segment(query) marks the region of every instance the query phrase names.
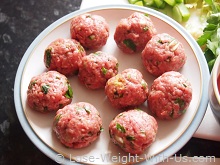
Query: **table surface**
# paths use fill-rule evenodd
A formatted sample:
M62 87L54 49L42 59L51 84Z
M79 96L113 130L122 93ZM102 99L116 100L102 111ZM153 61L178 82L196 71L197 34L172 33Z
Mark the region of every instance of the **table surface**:
M23 1L15 0L1 0L0 9L0 73L1 77L0 82L0 156L0 164L21 164L25 165L28 164L32 165L39 164L43 165L56 164L54 160L52 160L42 153L31 141L25 133L21 126L17 117L14 102L14 82L17 69L22 58L27 48L39 33L52 23L63 16L80 8L81 0L45 0L21 0ZM211 156L220 157L220 142L213 141L195 138L191 138L185 146L176 153L176 156Z

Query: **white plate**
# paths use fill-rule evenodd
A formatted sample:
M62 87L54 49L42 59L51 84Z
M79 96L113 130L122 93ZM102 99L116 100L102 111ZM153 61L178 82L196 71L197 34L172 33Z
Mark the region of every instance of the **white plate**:
M209 77L209 72L203 54L201 50L193 38L177 23L163 14L153 10L136 6L124 5L108 5L76 11L63 17L52 24L47 28L35 39L26 52L19 66L17 73L15 82L14 99L18 116L23 128L28 136L39 149L52 159L60 163L67 164L76 164L75 159L81 163L96 164L105 164L126 163L133 160L141 164L149 163L150 164L162 161L178 151L193 135L203 118L208 102L207 93L207 89ZM166 121L158 120L159 129L155 142L142 155L134 157L124 152L110 141L108 130L109 122L121 111L113 109L106 98L103 90L89 90L79 83L77 76L69 78L74 91L73 102L85 101L91 103L98 109L103 120L103 125L104 129L97 141L85 148L81 149L70 149L63 146L52 131L52 123L55 113L46 114L42 114L34 111L29 108L26 103L26 93L30 79L34 76L46 71L43 61L43 56L45 48L54 40L61 37L66 38L70 38L70 22L72 17L85 13L89 13L101 15L106 19L110 26L110 36L105 46L100 50L114 55L119 60L119 72L127 68L136 68L142 72L147 83L150 86L155 77L148 74L144 68L141 61L140 54L128 55L121 52L117 47L114 41L113 36L115 28L121 18L125 18L136 11L146 13L150 16L159 34L165 32L170 34L183 43L188 58L186 63L180 72L188 78L192 85L193 91L193 95L191 103L187 111L181 118L171 121ZM140 108L150 113L145 102Z

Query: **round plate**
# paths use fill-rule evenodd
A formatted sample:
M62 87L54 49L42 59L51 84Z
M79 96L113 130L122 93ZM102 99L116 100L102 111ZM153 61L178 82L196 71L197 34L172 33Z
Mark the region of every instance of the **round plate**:
M205 113L208 102L207 88L209 77L209 71L203 54L200 48L192 37L185 31L183 27L168 17L158 12L151 9L136 6L126 5L108 5L76 11L63 17L52 24L39 35L28 48L19 66L16 77L15 82L14 98L18 117L23 128L28 136L39 149L56 162L66 164L70 164L78 162L89 164L105 164L126 163L134 161L141 164L152 164L162 161L175 153L190 139L202 120ZM69 77L73 90L74 94L72 103L81 101L88 102L94 105L100 113L103 120L103 125L104 131L96 141L86 148L78 149L72 149L64 147L59 141L52 130L52 124L55 112L44 114L31 110L26 103L27 90L30 80L33 76L38 75L47 70L44 65L43 61L44 51L47 46L53 41L58 38L70 38L70 22L73 17L86 13L96 14L104 17L109 24L110 28L110 36L105 46L99 49L116 57L119 62L119 72L127 68L135 68L142 72L146 81L150 87L155 77L151 76L143 67L140 54L128 55L120 51L114 41L113 37L115 28L121 19L127 17L136 11L148 14L157 29L158 33L168 33L183 43L187 56L187 62L180 71L192 83L193 93L191 104L185 114L176 120L170 121L157 120L159 129L155 142L141 155L133 156L122 151L119 147L114 145L110 140L108 129L109 122L121 111L114 109L106 98L104 90L91 90L79 83L77 76ZM146 102L140 108L150 114ZM87 51L88 54L93 51Z

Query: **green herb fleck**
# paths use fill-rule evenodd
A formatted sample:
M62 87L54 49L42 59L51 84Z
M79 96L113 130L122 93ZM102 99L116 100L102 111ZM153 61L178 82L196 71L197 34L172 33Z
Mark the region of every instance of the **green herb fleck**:
M99 56L101 53L102 52L98 51L93 54Z
M173 118L174 112L173 108L169 115L172 119Z
M84 108L88 115L89 113L90 115L91 111L89 106L84 106Z
M126 135L126 139L129 141L134 141L135 139L135 137L133 136L128 135L127 137Z
M41 88L43 93L46 94L47 94L50 86L48 85L43 85L42 88Z
M184 107L185 103L186 102L182 99L178 98L174 101L174 103L179 104L180 108Z
M143 31L146 31L144 32L148 31L149 27L147 26L146 25L143 29Z
M104 128L102 127L100 127L100 132L103 132L104 130Z
M121 113L116 117L119 118L124 115L123 114L123 113Z
M73 91L69 83L67 83L68 89L65 94L65 97L71 99L73 96Z
M136 108L135 109L135 110L140 111L142 111L142 109Z
M125 133L126 132L125 128L118 123L117 122L116 127L120 132Z
M116 69L118 72L119 64L119 63L116 63Z
M95 39L95 35L93 34L89 36L90 41L91 40L94 40Z
M179 114L184 114L186 111L186 109L182 110L181 111L180 109Z
M126 46L135 52L136 50L136 46L134 42L130 39L125 39L123 42Z
M147 13L143 14L147 17L149 17L149 14Z
M50 49L52 48L48 49L45 51L46 59L46 67L49 68L50 66L52 57L51 54L52 49Z
M117 92L119 91L115 91L114 94L113 98L116 99L124 97L122 96L124 95Z
M78 46L79 53L80 52L85 52L84 47L83 49L83 45L82 47L80 43Z
M104 75L106 75L108 71L109 70L104 67L103 66L101 70Z
M29 89L33 89L31 88L36 84L36 80L35 80L31 82L30 83L28 87Z
M158 41L158 43L163 44L163 42L160 38Z
M141 82L142 87L145 89L147 88L147 85L145 81L143 79Z
M62 115L60 114L58 115L56 115L54 124L56 125L59 121L60 120Z

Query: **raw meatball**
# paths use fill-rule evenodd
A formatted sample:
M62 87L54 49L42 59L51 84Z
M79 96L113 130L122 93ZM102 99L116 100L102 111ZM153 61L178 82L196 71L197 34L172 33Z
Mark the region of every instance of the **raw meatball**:
M149 115L145 112L141 110L135 109L134 110L130 110L119 114L112 120L109 126L109 131L110 137L113 143L118 145L120 147L126 152L128 152L132 154L140 154L144 152L155 140L158 128L158 126L157 122L154 117Z
M95 53L92 53L89 55L82 58L82 63L79 67L79 74L78 76L80 81L89 88L92 89L104 88L108 79L114 76L118 73L118 62L116 58L105 53L100 51L99 51Z
M158 118L163 119L168 119L168 120L177 118L181 116L181 115L185 113L192 99L192 88L190 83L183 75L178 72L172 71L162 74L159 78L155 79L151 87L151 91L149 92L148 101L148 106L149 108Z
M70 29L71 37L79 41L85 49L89 49L92 50L97 49L105 45L109 36L109 26L105 19L102 16L89 14L82 14L84 15L77 16L73 18L71 22Z
M152 37L152 38L146 45L146 46L142 52L142 60L145 67L148 72L155 76L159 76L164 73L168 71L177 71L181 69L185 63L187 58L186 53L185 55L184 49L182 43L181 43L173 37L168 34L164 33L160 34L158 34Z
M31 108L37 111L44 112L55 111L71 103L73 94L71 86L67 78L63 75L56 71L49 71L41 74L32 78L29 84L27 92L27 102L30 107Z
M46 67L50 70L55 70L67 76L73 75L78 73L78 66L81 62L81 58L86 55L86 53L84 49L80 44L78 41L71 39L65 39L59 38L51 43L46 49L44 55L44 63Z
M53 130L56 134L61 143L70 148L82 148L88 146L98 138L101 132L102 128L102 121L98 111L97 110L94 106L88 103L84 102L80 102L72 104L66 106L62 109L58 110L54 119L53 126Z
M139 71L135 69L127 69L125 70L119 74L109 79L106 84L105 88L105 92L113 107L121 109L124 109L136 107L140 105L146 101L148 94L148 85L143 78L143 76L140 71Z
M114 35L114 39L117 45L123 52L131 54L137 52L139 52L143 50L146 44L152 37L154 35L158 32L155 28L153 23L149 17L141 13L135 12L127 18L121 19L119 23L116 28Z

